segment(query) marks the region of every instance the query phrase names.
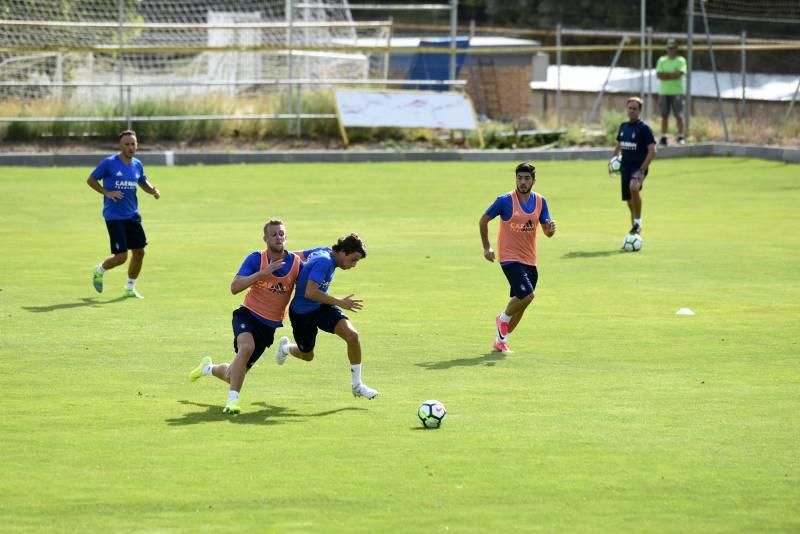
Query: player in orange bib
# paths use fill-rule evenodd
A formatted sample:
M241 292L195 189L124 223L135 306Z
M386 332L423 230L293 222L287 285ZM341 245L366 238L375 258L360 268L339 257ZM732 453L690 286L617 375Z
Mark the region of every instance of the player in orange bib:
M539 226L547 237L552 237L556 230L556 221L551 219L546 199L532 190L535 182L535 166L531 163L521 163L516 168L516 188L512 192L499 196L480 218L479 225L485 260L495 262L495 253L491 246L488 236L488 222L499 215L501 219L499 228L497 244L500 264L510 286L510 299L506 307L496 318L496 336L493 349L500 352L509 352L508 339L520 321L526 309L533 300L538 279L536 237Z
M286 232L282 221L273 218L265 224L263 238L267 246L266 250L254 252L247 256L231 283L231 293L236 294L248 289L242 305L233 312L232 324L234 336L233 344L236 355L232 363L213 364L211 358L207 356L202 359L200 365L190 373L189 377L192 382L203 376L214 376L230 384L228 399L223 412L236 415L240 412L239 395L247 372L273 342L275 330L281 326L305 256L305 252L289 252L285 250Z

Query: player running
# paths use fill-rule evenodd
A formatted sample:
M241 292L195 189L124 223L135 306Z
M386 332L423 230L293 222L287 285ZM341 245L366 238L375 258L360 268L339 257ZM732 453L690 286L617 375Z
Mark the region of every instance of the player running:
M281 337L276 354L277 363L282 364L289 354L305 361L313 361L316 337L319 330L337 335L345 341L351 369L352 392L355 397L375 398L380 392L362 383L361 372L362 352L358 333L341 309L357 312L362 309L362 300L353 298L352 294L342 298L337 298L328 294L336 268L347 270L355 267L358 262L366 257L365 245L356 233L341 238L330 248L322 248L308 251L307 261L301 272L297 282L297 289L290 305L289 312L296 344L291 343L287 337Z
M104 259L93 271L93 287L99 293L103 292L103 277L105 272L125 263L128 257L128 249L133 254L128 267L128 279L124 288L123 297L143 298L134 287L141 270L147 241L138 211L137 186L156 199L160 199L160 191L148 181L140 160L134 157L138 147L136 133L130 129L119 133L119 153L104 159L92 172L87 179L87 184L104 197L103 213L110 241L111 255Z
M496 318L496 337L493 348L497 352L509 352L508 341L510 335L519 323L526 309L533 300L538 278L536 244L537 230L540 225L546 237L552 237L556 230L556 221L551 219L545 198L532 190L536 180L535 166L531 163L521 163L516 168L516 188L512 192L499 196L480 218L479 223L480 235L486 260L494 263L495 255L488 237L488 222L499 215L501 219L497 241L499 260L503 271L510 285L510 299L506 307Z
M289 252L285 250L286 230L282 220L272 219L265 224L263 238L267 246L265 250L252 252L245 259L231 283L231 293L236 294L248 289L242 305L233 312L232 324L234 336L233 344L236 355L232 363L213 364L210 356L203 357L199 365L188 374L191 381L195 381L202 376L212 375L230 384L227 402L222 412L235 415L240 413L239 399L245 376L266 349L273 344L275 329L281 327L290 298L301 270L301 264L306 252Z

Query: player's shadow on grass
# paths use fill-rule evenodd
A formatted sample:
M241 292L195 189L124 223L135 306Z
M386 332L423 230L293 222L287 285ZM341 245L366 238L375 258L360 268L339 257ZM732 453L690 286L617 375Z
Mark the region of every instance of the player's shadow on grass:
M586 258L606 257L609 256L616 255L622 252L622 250L603 250L601 251L576 251L565 253L562 257L563 259Z
M429 370L440 370L449 369L455 367L462 367L477 366L481 365L489 367L495 366L497 362L503 361L506 357L506 353L492 351L478 357L468 358L462 358L437 362L426 362L414 364L417 366L425 368Z
M204 410L184 414L179 417L169 418L165 420L169 426L179 426L215 422L226 422L234 424L246 424L273 425L299 421L306 418L323 417L346 411L363 411L367 408L347 407L308 414L296 413L288 408L279 406L269 405L263 402L250 403L250 406L259 406L263 409L250 412L245 404L244 411L238 415L234 416L222 413L223 406L199 403L181 400L181 404L203 408Z
M126 297L121 296L110 300L99 301L94 297L83 298L79 301L45 306L22 306L22 309L34 313L50 312L64 309L68 309L80 307L99 307L108 304L119 302L126 300Z

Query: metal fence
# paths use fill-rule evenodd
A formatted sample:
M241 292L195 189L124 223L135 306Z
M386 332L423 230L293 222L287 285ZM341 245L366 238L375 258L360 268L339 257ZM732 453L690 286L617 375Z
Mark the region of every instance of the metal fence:
M748 81L753 54L766 51L783 51L796 57L800 41L749 38L745 32L739 35L712 35L704 16L704 33L656 33L649 26L638 32L626 32L570 29L557 26L551 30L513 30L493 28L457 27L458 0L450 0L445 4L409 5L370 4L350 5L352 10L425 10L450 12L450 25L405 25L404 30L424 29L447 33L450 39L449 48L399 48L391 43L396 27L391 21L379 21L320 24L306 21L273 23L183 24L126 23L122 10L120 23L113 28L121 36L128 30L166 29L184 31L207 30L211 28L250 31L269 28L287 32L284 43L242 42L232 45L185 45L150 47L127 43L120 37L116 44L106 45L75 43L72 48L55 50L40 46L0 44L0 67L12 68L15 62L38 60L53 63L48 68L51 76L10 76L0 82L0 102L11 99L16 90L27 89L33 101L45 95L60 101L84 88L92 101L99 92L114 92L117 96L113 112L101 115L47 114L27 112L23 115L0 115L0 122L92 122L111 121L130 126L135 122L225 120L287 120L296 135L301 135L303 120L335 119L335 114L303 112L300 103L303 90L352 86L395 88L413 85L439 86L465 91L468 82L456 79L456 54L476 55L509 53L536 55L544 52L555 56L556 79L554 112L557 126L562 124L564 107L561 74L566 56L595 53L599 57L611 57L605 82L596 94L584 121L590 123L597 119L612 72L622 63L638 64L639 76L638 93L651 111L656 93L651 76L655 53L663 49L663 40L677 39L685 43L689 68L686 79L687 99L686 130L691 122L693 69L698 52L708 52L717 87L718 115L727 135L727 119L719 87L715 57L723 56L729 66L737 58L742 88L736 113L744 115L748 107ZM135 58L136 54L157 53L179 57L202 53L219 54L243 54L260 53L288 58L286 77L206 80L195 78L170 81L154 78L125 69L126 61L117 61L117 79L95 82L82 80L79 73L73 68L73 81L66 81L64 54L71 50L117 58ZM285 94L285 108L271 113L261 113L135 114L134 100L157 88L168 97L182 90L192 90L201 95L225 89L229 94L279 92ZM331 58L333 54L382 57L380 68L357 78L313 77L297 68L304 57ZM449 54L449 80L411 80L389 79L389 63L397 53L432 54ZM326 26L358 28L389 28L384 43L365 45L354 42L334 42L321 46L294 39L293 34ZM511 53L508 48L457 49L456 38L459 32L472 34L478 33L553 36L554 45L531 44L515 47ZM44 28L70 26L110 29L109 23L73 23L14 21L0 21L5 24ZM800 88L799 77L792 98L786 101L786 119L792 115ZM314 3L294 3L288 0L290 14L299 9L319 7ZM603 44L573 44L569 42L588 38L609 40ZM691 12L688 18L690 31L696 17ZM237 55L221 57L237 62Z

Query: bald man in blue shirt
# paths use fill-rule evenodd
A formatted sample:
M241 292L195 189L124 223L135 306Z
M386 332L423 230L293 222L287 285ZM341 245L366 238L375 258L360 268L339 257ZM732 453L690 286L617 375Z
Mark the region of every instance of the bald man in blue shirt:
M143 298L134 287L141 270L147 240L138 211L137 186L156 199L160 199L160 191L150 183L145 175L141 161L134 156L138 147L136 133L130 129L119 133L119 153L104 159L95 169L87 179L87 184L104 197L103 214L109 236L111 255L95 268L93 275L93 286L98 293L103 292L103 276L106 270L112 269L126 262L129 250L133 253L128 269L128 279L123 292L123 297Z

